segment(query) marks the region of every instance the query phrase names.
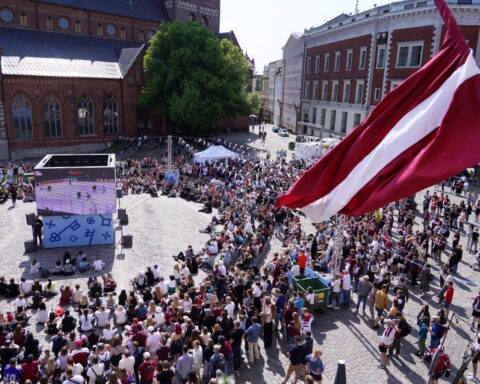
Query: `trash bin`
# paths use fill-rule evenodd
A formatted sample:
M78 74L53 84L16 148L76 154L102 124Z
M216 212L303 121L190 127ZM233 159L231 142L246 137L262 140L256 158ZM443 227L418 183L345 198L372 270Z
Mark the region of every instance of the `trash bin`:
M297 277L299 278L294 278L294 281L296 289L301 291L305 296L308 292L308 288L312 287L314 294L314 304L306 304L307 308L312 311L325 309L327 305L328 293L330 288L317 278L309 278L302 276Z
M295 150L295 142L289 142L288 145L288 149L292 151Z

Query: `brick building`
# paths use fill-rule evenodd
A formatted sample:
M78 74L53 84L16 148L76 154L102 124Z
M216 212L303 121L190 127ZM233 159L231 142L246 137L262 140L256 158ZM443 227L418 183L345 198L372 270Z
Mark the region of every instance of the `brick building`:
M305 134L319 136L343 136L359 124L387 93L425 64L439 49L444 31L441 18L432 0L422 1L417 0L398 2L378 7L352 16L343 14L319 27L306 30L302 38L305 44L303 88L297 90L302 96L300 131ZM447 0L478 63L480 57L480 0Z
M96 150L120 137L142 134L160 134L166 132L167 126L165 119L150 118L148 113L136 105L144 81L143 68L143 57L148 41L160 27L162 23L174 20L195 20L201 22L214 33L219 33L220 11L220 0L177 1L173 0L0 0L0 159L39 156L47 152L72 152L80 150Z

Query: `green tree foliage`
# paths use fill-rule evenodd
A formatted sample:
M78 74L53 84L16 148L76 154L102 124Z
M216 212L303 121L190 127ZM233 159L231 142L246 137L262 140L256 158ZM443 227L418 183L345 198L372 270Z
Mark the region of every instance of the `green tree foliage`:
M247 62L240 50L227 40L220 41L209 31L198 23L184 23L176 22L163 25L161 29L150 42L144 61L147 78L141 101L142 105L152 109L155 113L168 118L185 134L202 135L213 133L219 120L225 117L248 115L258 106L258 98L247 93L248 71Z

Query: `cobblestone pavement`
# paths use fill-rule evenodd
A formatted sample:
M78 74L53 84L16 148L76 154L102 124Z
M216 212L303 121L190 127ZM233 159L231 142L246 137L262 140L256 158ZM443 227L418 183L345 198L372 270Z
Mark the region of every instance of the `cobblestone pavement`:
M145 195L136 195L123 198L120 205L128 211L130 225L123 227L123 233L133 234L133 248L124 249L118 244L122 229L116 228L117 245L113 246L99 246L88 248L77 248L91 257L99 255L107 263L105 271L112 271L121 288L129 286L129 280L139 271L149 265L158 264L167 276L175 263L171 256L186 248L191 243L195 249L199 249L209 237L197 231L206 226L211 216L198 212L200 205L166 197L150 198ZM315 320L312 328L315 341L323 351L326 364L324 383L333 383L338 360L343 358L346 362L348 383L426 383L429 368L415 356L416 346L416 315L422 304L431 304L433 312L439 308L432 299L438 290L438 278L432 284L432 291L425 300L418 298L418 288L413 288L411 298L405 309L407 319L413 328L412 334L403 341L401 357L393 360L386 371L376 368L379 361L378 343L381 331L372 330L370 318L353 314L351 309L329 309L324 312L315 313ZM25 214L36 210L33 203L20 203L12 209L9 202L0 206L0 242L2 249L0 264L0 275L8 277L28 276L30 261L33 256L43 264L51 266L63 255L64 249L44 250L30 254L24 254L22 242L31 238L31 229L26 225ZM274 346L268 350L261 348L261 362L242 367L236 383L274 384L282 382L288 365L287 348L283 335L278 334ZM462 319L469 321L471 317L471 301L478 289L478 272L473 271L469 266L473 261L473 256L465 252L456 281L452 310ZM474 335L463 321L454 322L445 344L453 362L452 378L461 363L462 357L468 343ZM253 148L259 148L259 156L265 156L267 147L274 154L294 138L280 138L267 127L267 144L260 144L257 134L230 135L231 140L246 143ZM56 284L80 284L85 288L88 275L76 275L69 279L58 278ZM273 238L268 257L280 248L282 243ZM10 301L1 300L0 310L12 309ZM38 331L34 321L30 321L29 331ZM37 332L42 343L46 340L44 332ZM462 235L461 243L465 246L466 240ZM54 298L50 303L53 307L56 303ZM450 196L454 201L458 201L458 197ZM305 231L310 232L308 223ZM417 225L421 222L417 216Z

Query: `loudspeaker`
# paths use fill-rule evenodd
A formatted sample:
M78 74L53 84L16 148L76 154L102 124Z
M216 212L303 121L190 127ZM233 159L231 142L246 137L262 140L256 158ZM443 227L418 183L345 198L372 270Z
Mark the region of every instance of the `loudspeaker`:
M120 208L119 210L118 208L117 215L120 222L120 224L125 225L123 224L128 224L128 216L126 212L126 209Z
M29 240L24 242L25 253L27 253L34 252L36 249L34 240Z
M122 189L116 189L116 196L117 198L121 198L123 197L123 193Z
M34 225L35 219L35 214L33 213L28 213L30 214L26 214L26 219L27 225L31 226Z
M123 235L121 239L121 243L123 247L126 247L131 248L133 243L133 236L131 235Z

